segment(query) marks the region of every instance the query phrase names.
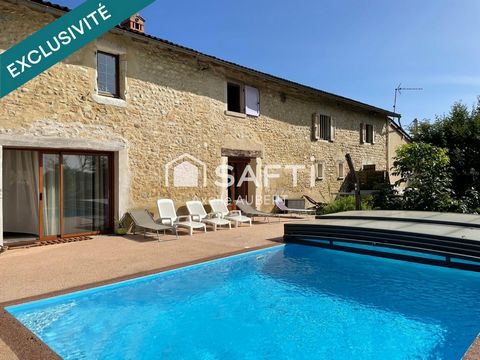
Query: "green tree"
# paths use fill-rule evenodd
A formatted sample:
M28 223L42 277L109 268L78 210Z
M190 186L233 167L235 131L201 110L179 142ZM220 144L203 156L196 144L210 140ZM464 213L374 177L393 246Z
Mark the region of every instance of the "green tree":
M431 123L426 121L422 122L415 128L411 129L413 134L414 141L425 142L446 149L451 162L452 172L453 188L458 197L468 196L470 192L480 189L480 96L476 105L470 110L465 104L459 103L455 103L452 107L448 115L437 117L435 121Z
M450 161L448 156L446 150L426 143L414 142L414 143L403 145L397 151L396 159L393 164L394 168L393 174L401 177L397 184L405 183L406 187L400 205L403 209L410 210L437 211L457 211L458 206L456 201L452 198L453 192L451 189L452 183L450 172Z

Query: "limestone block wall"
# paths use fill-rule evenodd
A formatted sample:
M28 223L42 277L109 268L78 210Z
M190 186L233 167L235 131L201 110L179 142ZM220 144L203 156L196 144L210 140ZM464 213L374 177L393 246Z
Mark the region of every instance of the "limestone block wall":
M126 149L125 164L119 171L127 190L121 192L124 208L142 206L154 209L156 198L171 197L179 207L194 196L205 199L226 193L214 182L217 177L214 170L222 161L222 149L254 150L261 154L255 163L257 172L272 164L305 166L305 171L299 172L298 186L292 187L292 170L281 170L282 178L272 181L269 188L258 189L258 194L269 196L279 193L294 197L307 194L320 201L329 201L341 187L343 180L337 178L337 165L349 151L358 169L363 164L376 164L378 169L386 169L387 123L385 116L299 92L292 88L283 87L258 77L234 71L212 64L201 66L196 58L147 41L138 41L125 34L109 33L85 47L6 97L0 100L0 136L32 136L54 141L59 138L92 141L123 143ZM0 12L10 30L0 32L0 49L6 49L53 20L54 15L0 0ZM165 185L165 164L187 152L204 163L207 168L207 187L177 188ZM121 55L122 99L113 100L100 97L96 94L96 50L110 51ZM229 78L257 87L260 91L261 115L257 117L237 117L226 115L226 83ZM334 117L336 121L335 142L311 141L311 118L313 112L320 112ZM360 144L359 127L360 122L373 124L376 132L375 144ZM325 161L325 177L310 187L310 168L314 161ZM265 203L265 210L272 207Z

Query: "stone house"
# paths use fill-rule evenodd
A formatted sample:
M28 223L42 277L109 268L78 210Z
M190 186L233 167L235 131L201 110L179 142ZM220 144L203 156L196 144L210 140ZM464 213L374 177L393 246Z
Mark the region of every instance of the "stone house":
M119 26L0 100L0 155L3 159L0 207L0 242L29 234L36 238L44 239L112 231L114 220L130 208L145 207L154 210L157 198L173 198L178 208L190 199L199 198L205 202L212 197L246 197L264 211L272 209L272 196L278 194L297 199L305 194L323 202L330 201L341 188L346 176L345 154L350 153L358 170L366 164L375 164L377 169L388 170L390 122L399 115L380 108L299 84L219 59L142 33L145 19L135 16ZM68 9L39 0L0 0L0 14L3 23L12 25L0 33L0 51L4 51L62 15Z
M389 179L392 184L395 184L396 181L400 180L400 176L396 175L393 175L391 169L395 160L396 153L396 149L400 146L412 142L412 138L400 125L393 121L391 121L389 125L388 158L387 164L387 168L390 172ZM401 187L404 188L406 184L401 184Z

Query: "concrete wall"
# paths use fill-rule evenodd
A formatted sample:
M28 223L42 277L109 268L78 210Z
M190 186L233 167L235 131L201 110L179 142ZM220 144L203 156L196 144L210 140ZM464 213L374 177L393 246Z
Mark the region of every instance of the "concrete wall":
M99 143L111 148L117 146L117 158L121 160L117 181L118 212L136 206L154 208L156 199L164 197L172 198L178 207L195 196L202 198L225 195L225 190L214 184L215 177L214 168L222 163L222 149L257 151L256 170L259 174L267 165L304 165L306 170L300 173L297 187L292 186L292 170L280 170L283 178L272 181L271 186L256 193L266 196L282 193L294 198L306 194L320 201L329 201L341 187L343 180L337 179L337 163L344 160L345 153L351 153L356 166L360 168L362 164L376 164L378 169L385 169L387 161L387 120L385 116L371 113L341 103L329 101L252 76L211 64L202 64L194 57L173 51L147 41L134 40L128 35L110 33L85 47L0 101L0 139L8 139L12 144L17 139L38 139L44 144L92 144L94 150ZM0 0L0 10L4 24L10 24L8 31L0 32L0 49L6 49L53 20L53 15ZM167 163L185 153L191 154L207 165L207 187L191 188L166 187L164 168ZM257 117L239 117L226 115L226 79L232 79L260 88L261 115ZM122 79L122 99L108 99L96 94L96 50L120 54ZM336 119L336 138L334 142L311 141L311 118L314 111L329 115ZM374 124L376 133L375 144L360 144L359 126L361 122ZM315 161L325 161L325 178L315 182L314 187L310 187L310 168ZM267 203L263 209L272 208Z

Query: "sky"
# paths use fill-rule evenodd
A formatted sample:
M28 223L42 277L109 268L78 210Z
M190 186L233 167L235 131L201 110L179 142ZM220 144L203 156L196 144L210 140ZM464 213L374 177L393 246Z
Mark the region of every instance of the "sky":
M296 0L245 0L239 1L217 0L189 1L157 0L140 13L146 20L145 28L147 33L211 55L284 78L386 109L392 110L395 88L400 84L404 87L421 87L422 91L403 91L397 100L397 112L402 114L402 125L406 126L415 118L423 120L447 113L454 102L461 101L472 107L480 93L480 0ZM73 8L83 2L82 0L50 0L56 3Z

